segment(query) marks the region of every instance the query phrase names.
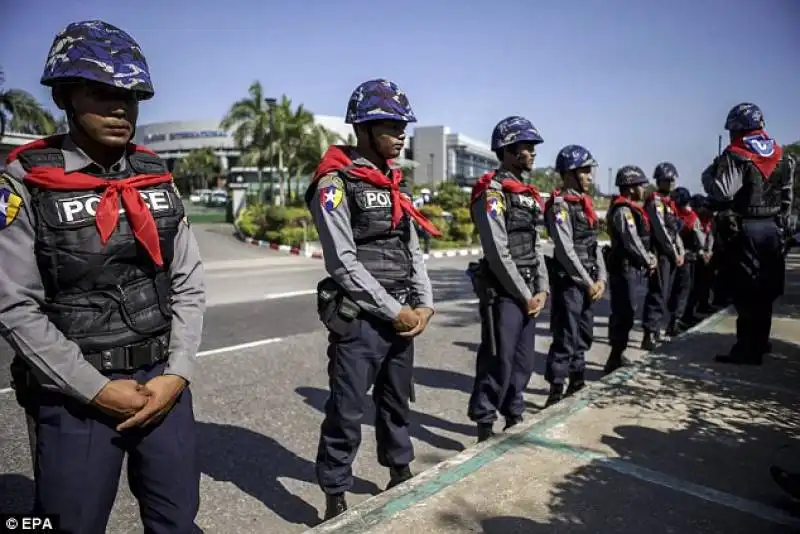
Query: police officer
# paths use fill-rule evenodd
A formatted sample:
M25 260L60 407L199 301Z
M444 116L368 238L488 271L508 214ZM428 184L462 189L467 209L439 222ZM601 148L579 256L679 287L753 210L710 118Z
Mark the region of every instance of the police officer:
M614 199L607 213L607 217L611 243L608 251L607 264L609 275L609 282L611 313L609 320L609 337L611 351L604 368L605 374L609 373L626 364L627 360L623 355L628 344L630 331L633 327L637 302L637 296L643 272L651 274L657 269L658 262L650 247L651 229L648 215L641 204L648 180L641 168L634 166L624 166L617 171L614 184L619 188L620 195Z
M668 336L676 336L689 327L682 320L687 309L688 300L692 288L695 272L695 265L699 262L703 261L701 257L706 239L698 216L690 207L691 193L686 187L676 187L672 193L672 198L679 223L679 235L684 245L684 263L676 268L671 290L668 297L667 308L669 318L666 332Z
M645 201L645 209L650 221L652 234L651 241L658 260L658 268L650 273L648 280L648 288L644 303L644 309L642 323L644 334L642 348L649 351L654 349L656 344L667 340L661 335L662 320L667 311L668 301L677 268L684 264L684 246L679 233L680 223L675 211L675 207L670 195L678 177L677 169L670 162L662 162L657 165L654 172L654 178L657 188Z
M354 125L358 146L331 146L325 154L305 195L320 237L328 277L318 285L319 316L330 332L328 348L330 395L325 407L316 463L317 479L326 496L326 520L347 510L345 494L353 485L352 464L361 441L361 419L367 407L367 393L372 386L376 413L375 423L379 463L390 470L389 488L408 480L412 475L409 465L415 458L409 432L409 402L413 386L414 338L425 329L434 311L431 284L427 274L414 222L431 235L440 236L439 231L414 208L407 183L390 161L403 151L406 124L417 121L405 93L393 82L381 79L364 82L353 93L347 106L346 123Z
M554 190L546 205L545 217L554 248L553 260L549 262L549 276L551 287L551 321L553 340L548 353L545 377L551 385L546 407L560 400L564 397L564 381L569 378L566 395L571 395L584 387L585 354L591 347L593 340L593 306L605 293L607 275L603 255L598 253L598 221L589 192L597 162L585 147L569 144L558 153L555 166L563 181L563 189Z
M702 317L713 312L710 304L711 286L713 278L712 265L714 245L714 236L712 231L713 215L709 208L708 199L703 195L697 194L691 197L690 206L697 216L701 233L701 247L694 262L694 274L686 307L681 321L687 326L695 325Z
M100 20L71 23L55 38L41 79L69 120L69 134L45 138L13 150L0 184L0 271L0 319L3 336L15 351L15 383L34 430L35 514L58 514L62 532L83 534L104 533L114 501L124 456L128 454L129 485L138 500L145 531L156 533L196 532L193 521L199 506L199 472L196 461L195 427L190 390L206 301L199 251L165 162L146 149L131 144L140 102L154 96L147 64L137 43L124 31Z
M765 130L763 114L759 107L751 103L741 103L730 109L724 127L730 134L730 143L703 173L702 182L713 206L718 213L716 221L720 238L725 242L728 258L727 265L733 303L738 315L737 324L737 340L729 354L717 355L717 362L759 365L770 350L769 340L771 328L773 301L784 292L785 265L783 256L784 232L791 212L793 179L795 162Z
M541 196L536 188L523 182L523 174L532 171L537 145L544 141L530 120L517 116L512 116L499 121L492 134L491 146L501 163L500 168L482 176L472 189L471 214L478 230L484 256L480 263L475 264L477 275L489 290L490 299L482 299L482 337L477 356L476 374L467 414L478 426L478 441L484 441L493 435L493 424L499 411L505 418L505 430L521 422L524 410L523 393L534 370L536 317L545 306L549 284L539 233L544 210Z

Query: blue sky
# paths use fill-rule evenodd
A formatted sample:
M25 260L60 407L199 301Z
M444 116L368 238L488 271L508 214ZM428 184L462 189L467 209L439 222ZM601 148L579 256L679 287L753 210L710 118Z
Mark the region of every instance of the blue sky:
M792 0L731 1L693 0L564 0L557 2L526 0L407 0L403 2L297 0L243 1L174 0L125 2L90 0L30 0L6 2L0 8L0 63L6 72L7 86L25 89L49 104L49 92L37 83L54 34L70 21L99 17L128 31L139 41L149 61L157 96L142 106L140 122L221 118L234 100L244 96L251 81L260 79L269 95L285 94L319 114L342 116L350 93L359 82L376 77L392 78L406 90L421 124L444 124L468 136L487 141L497 120L516 113L532 120L545 137L536 166L551 166L560 147L571 143L584 144L602 164L597 183L606 190L608 168L637 163L649 174L657 162L668 159L678 166L684 184L695 190L699 187L699 174L714 154L727 110L740 101L753 101L763 108L770 133L784 144L800 140L800 107L798 103L800 36L796 29L800 3Z

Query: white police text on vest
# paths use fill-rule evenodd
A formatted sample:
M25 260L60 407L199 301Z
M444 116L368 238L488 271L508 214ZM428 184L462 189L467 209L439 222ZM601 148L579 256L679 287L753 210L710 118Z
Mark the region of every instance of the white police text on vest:
M101 199L100 195L91 194L74 197L58 199L56 203L60 222L68 224L83 222L96 217L96 211ZM174 210L173 201L169 192L162 189L144 190L139 192L147 207L155 214ZM118 201L121 214L125 212L121 195Z
M387 208L392 206L390 192L386 191L368 191L364 192L365 204L366 209Z

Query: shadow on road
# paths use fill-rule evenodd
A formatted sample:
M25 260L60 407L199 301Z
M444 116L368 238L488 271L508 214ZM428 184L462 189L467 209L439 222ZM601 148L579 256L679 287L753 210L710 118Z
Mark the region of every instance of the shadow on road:
M450 432L462 434L468 436L477 436L474 426L452 422L423 412L416 411L412 409L410 417L411 421L410 432L411 436L432 446L439 449L459 452L465 448L461 442L438 434L425 427L433 427ZM322 413L329 395L327 390L311 387L300 387L295 390L303 399L305 403ZM375 415L374 404L369 400L363 419L364 424L374 425Z
M317 509L286 489L279 479L284 477L316 484L314 463L299 456L284 447L272 438L238 426L212 423L198 422L199 459L201 471L215 480L230 482L249 495L261 502L286 522L314 526L321 522ZM356 477L352 493L374 495L381 491L377 485Z
M680 532L737 534L798 532L797 527L770 521L740 510L735 499L744 499L800 520L800 504L786 496L770 478L769 468L774 462L796 472L800 467L800 411L797 404L800 391L800 346L773 338L775 356L760 367L727 367L712 363L713 354L724 351L735 341L732 334L699 333L664 346L659 357L630 380L612 387L603 385L603 395L591 401L595 419L606 409L625 414L610 420L625 421L604 431L598 438L602 449L610 448L614 464L599 460L583 461L565 476L556 478L547 496L533 499L523 491L509 497L501 509L478 503L475 495L437 516L440 524L489 533L549 533L584 534L603 532L630 534L645 532ZM682 490L689 484L704 486L731 496L725 505L692 496ZM536 521L527 517L496 514L525 509ZM520 480L509 480L509 484L525 488L527 474L522 471ZM578 421L572 420L572 432L577 432Z

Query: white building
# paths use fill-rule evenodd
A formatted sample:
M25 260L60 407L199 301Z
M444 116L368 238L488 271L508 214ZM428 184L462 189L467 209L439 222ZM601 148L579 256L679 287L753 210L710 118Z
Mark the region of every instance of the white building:
M418 165L414 171L414 183L420 185L424 184L434 186L444 181L453 181L463 186L469 186L484 173L497 167L499 162L487 144L453 132L447 126L420 126L415 128L411 140L408 158L416 161Z

